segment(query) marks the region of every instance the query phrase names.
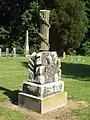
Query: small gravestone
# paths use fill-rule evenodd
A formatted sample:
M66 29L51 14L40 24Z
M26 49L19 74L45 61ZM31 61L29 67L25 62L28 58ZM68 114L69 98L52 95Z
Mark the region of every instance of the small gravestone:
M16 48L14 46L13 51L13 57L16 57Z
M63 53L63 59L67 58L66 57L66 53L64 51Z
M0 58L1 56L1 47L0 49Z
M9 53L9 48L6 48L6 57L8 57Z
M29 68L29 76L28 81L23 83L23 89L22 87L23 92L19 93L19 96L18 101L19 105L22 105L32 110L41 114L42 114L55 109L63 106L67 104L67 92L64 92L64 82L61 77L61 62L57 55L58 54L54 51L50 52L49 49L49 15L50 11L46 10L41 10L40 13L41 21L41 25L40 29L41 33L38 35L40 35L42 40L41 44L41 48L39 53L34 52L30 57L28 64Z

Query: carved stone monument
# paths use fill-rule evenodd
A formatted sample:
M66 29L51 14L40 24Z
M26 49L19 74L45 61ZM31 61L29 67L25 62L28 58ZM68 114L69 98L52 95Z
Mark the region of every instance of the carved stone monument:
M61 62L57 55L57 53L53 51L52 52L48 51L49 49L49 12L51 11L45 10L41 10L40 13L41 21L41 25L40 29L41 33L38 35L40 35L42 40L41 44L41 48L39 53L34 52L30 57L28 64L29 68L29 76L28 81L23 83L23 92L19 93L19 97L18 101L19 105L22 105L32 110L42 114L55 109L63 106L67 104L67 92L64 92L64 81L62 81L61 76Z

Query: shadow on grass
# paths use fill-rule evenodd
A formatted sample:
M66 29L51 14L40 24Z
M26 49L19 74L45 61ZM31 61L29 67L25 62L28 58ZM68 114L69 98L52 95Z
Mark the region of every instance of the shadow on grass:
M17 105L18 103L18 94L20 91L19 90L15 90L13 91L3 87L0 87L0 90L4 91L3 94L7 96L8 96L8 97L13 104Z
M63 73L64 77L75 78L77 78L75 79L82 81L80 80L85 81L90 81L90 65L75 63L77 64L73 63L75 64L72 63L62 62L62 66L61 64L62 68L62 75ZM28 62L22 62L23 66L27 68L28 68Z
M22 65L27 68L28 68L28 62L22 62Z
M62 73L65 77L74 78L80 78L77 80L81 80L84 81L82 80L87 81L90 81L90 65L80 64L76 64L70 63L62 62ZM83 78L84 79L82 79L82 78Z

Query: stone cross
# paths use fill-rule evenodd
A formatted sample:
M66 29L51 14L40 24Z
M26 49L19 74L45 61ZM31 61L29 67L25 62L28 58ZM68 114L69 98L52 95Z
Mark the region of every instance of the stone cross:
M40 23L40 31L39 36L41 37L42 41L41 42L40 51L48 51L49 49L49 17L50 11L48 10L40 10L40 20L41 18Z
M25 50L25 56L28 56L29 54L29 47L28 34L28 30L26 30L26 37Z
M1 47L0 49L0 57L1 55Z
M16 54L16 48L14 46L13 51L13 55L15 58Z

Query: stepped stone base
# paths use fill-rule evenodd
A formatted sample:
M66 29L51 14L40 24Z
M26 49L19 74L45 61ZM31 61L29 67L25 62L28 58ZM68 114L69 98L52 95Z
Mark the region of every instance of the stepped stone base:
M34 111L39 113L42 114L48 112L57 108L59 108L66 105L67 103L67 92L59 93L54 94L47 97L41 98L37 97L24 93L21 92L20 94L19 92L18 103L21 107L22 105L27 108Z
M23 85L23 92L27 94L34 95L34 96L42 98L59 92L64 92L64 81L57 81L59 82L54 82L41 85L39 84L28 82L24 82Z

